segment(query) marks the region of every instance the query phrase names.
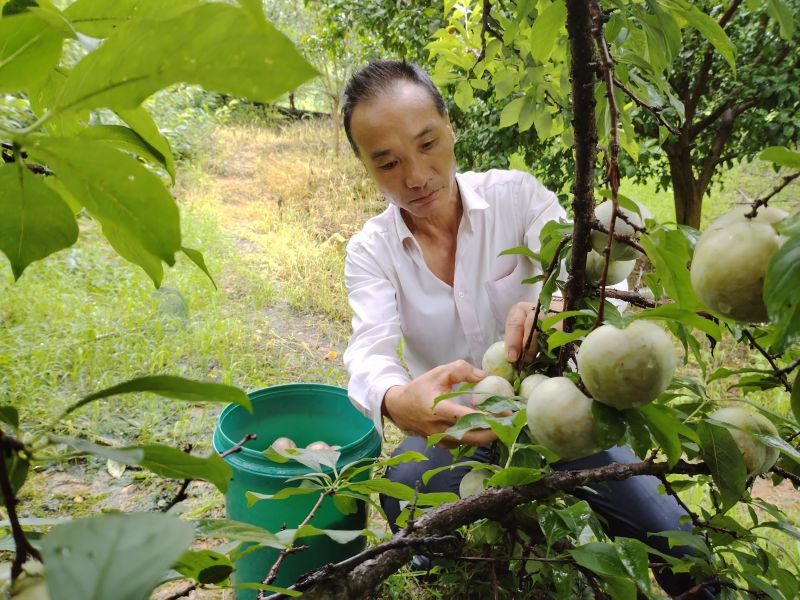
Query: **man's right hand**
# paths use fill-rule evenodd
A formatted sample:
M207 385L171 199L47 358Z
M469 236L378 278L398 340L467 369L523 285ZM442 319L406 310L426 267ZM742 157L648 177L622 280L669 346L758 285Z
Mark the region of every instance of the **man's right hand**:
M421 375L407 384L394 386L387 391L384 397L383 408L384 415L391 419L401 430L424 437L444 431L456 423L461 416L478 411L448 400L441 401L433 406L435 398L451 391L453 385L463 382L478 382L487 374L465 361L459 360L435 368ZM466 433L459 443L482 446L496 439L496 435L489 429L475 429ZM444 446L456 446L459 442L452 438L445 438L439 443Z

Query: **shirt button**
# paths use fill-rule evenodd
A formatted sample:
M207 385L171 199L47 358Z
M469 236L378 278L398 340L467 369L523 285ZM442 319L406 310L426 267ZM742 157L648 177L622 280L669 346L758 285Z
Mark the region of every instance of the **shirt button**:
M464 293L463 291L459 291L458 294L459 297L462 298L464 297Z

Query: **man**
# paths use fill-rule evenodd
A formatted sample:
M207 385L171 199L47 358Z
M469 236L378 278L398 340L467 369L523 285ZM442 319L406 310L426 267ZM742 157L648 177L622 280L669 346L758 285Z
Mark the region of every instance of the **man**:
M478 382L485 374L477 367L487 346L503 336L510 361L518 359L525 335L532 328L532 309L540 287L520 283L537 272L531 260L519 255L498 256L503 250L524 244L536 251L540 230L549 221L567 216L554 195L526 173L494 170L486 173L456 173L454 134L442 96L421 68L401 61L375 61L354 75L346 89L343 109L345 130L352 147L390 206L367 224L348 244L344 271L353 315L353 335L343 358L350 373L349 392L352 403L373 420L380 432L387 417L410 436L395 451L423 451L430 460L399 465L386 473L390 479L414 486L426 470L453 463L451 454L441 446L425 449L425 437L445 430L473 409L445 399L433 407L434 399L461 382ZM647 538L647 532L681 528L682 510L673 497L658 494L656 478L640 477L598 486L586 499L607 520L609 534L637 537L668 552L664 538ZM557 468L583 468L636 460L629 448L616 448L569 463L560 463ZM420 491L455 491L466 470L450 469L434 476ZM479 447L473 459L489 461L488 444L497 438L490 430L479 429L468 432L462 442ZM668 593L678 594L690 588L690 578L663 570L655 574ZM400 508L397 500L381 497L381 502L394 531ZM403 357L397 352L402 339ZM527 360L538 350L533 346Z

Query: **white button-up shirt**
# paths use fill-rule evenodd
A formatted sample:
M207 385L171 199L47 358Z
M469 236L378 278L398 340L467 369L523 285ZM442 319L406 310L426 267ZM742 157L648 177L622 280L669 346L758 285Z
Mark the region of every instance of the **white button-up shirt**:
M518 301L536 301L541 284L521 284L522 280L541 272L539 265L522 255L498 256L504 250L524 244L535 251L539 249L539 233L546 222L567 216L554 195L529 174L517 171L492 170L485 173L469 172L455 175L464 211L457 235L454 280L452 287L434 275L426 265L421 248L402 218L400 209L392 204L381 214L371 219L348 243L345 264L345 277L353 319L353 334L343 358L350 374L348 392L352 403L374 421L378 431L382 431L381 404L386 391L394 385L401 385L439 365L461 358L480 368L483 353L490 344L502 338L507 312Z

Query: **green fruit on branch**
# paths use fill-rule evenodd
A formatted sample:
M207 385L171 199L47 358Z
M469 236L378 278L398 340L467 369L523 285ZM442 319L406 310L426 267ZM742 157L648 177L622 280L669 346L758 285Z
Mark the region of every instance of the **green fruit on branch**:
M523 379L520 385L520 392L519 394L522 398L527 400L535 387L550 378L542 374L535 373L528 376Z
M578 356L578 370L582 381L595 400L619 409L625 409L639 407L652 401L668 387L678 363L678 357L669 334L652 321L639 320L631 323L623 330L611 325L604 325L591 332L582 343Z
M621 261L610 260L606 281L606 285L614 285L623 281L628 277L633 270L636 262L635 260ZM605 262L604 256L592 250L587 254L586 267L586 276L588 281L593 284L598 284L601 280Z
M513 387L510 382L498 375L488 375L476 384L472 390L471 405L476 406L485 400L492 396L506 396L510 397L515 395Z
M528 400L526 412L528 428L536 441L564 459L570 460L593 454L601 450L599 435L592 414L592 400L582 393L572 381L564 377L555 377L536 385Z
M766 307L763 297L763 289L768 262L783 242L769 220L779 217L778 211L765 212L763 219L751 219L739 218L738 210L733 216L729 212L716 221L698 240L691 266L691 284L698 297L709 307L727 317L742 322L762 322L768 319Z
M619 241L614 241L612 245L610 259L623 261L634 260L642 255L639 251ZM612 202L608 200L598 205L595 209L595 217L607 230L610 225L613 208ZM608 241L608 234L592 229L591 236L591 245L597 253L602 255ZM618 216L615 222L615 233L624 236L631 236L638 240L638 235L634 227ZM643 225L641 216L633 211L618 207L618 211L625 215L629 221L639 227Z
M778 437L779 433L776 427L768 418L761 414L742 407L733 406L718 409L709 416L714 420L734 426L727 428L742 454L747 471L749 475L764 473L770 470L778 459L779 454L778 450L765 444L748 433L754 433Z
M503 341L498 341L490 346L485 352L482 361L482 369L489 375L495 375L503 378L510 382L516 378L516 370L514 364L508 361L505 345Z
M297 446L295 442L291 439L287 437L279 437L270 445L275 451L281 452L291 448L296 448Z
M490 477L491 473L485 469L479 468L469 471L462 479L459 486L459 496L462 498L475 495L484 491L484 482Z
M751 206L738 206L717 218L707 227L704 233L720 230L733 223L744 222L751 221L744 216L752 211ZM756 222L773 225L787 217L789 213L777 207L765 206L759 208L756 216L751 220ZM704 244L702 235L697 243L695 251Z

